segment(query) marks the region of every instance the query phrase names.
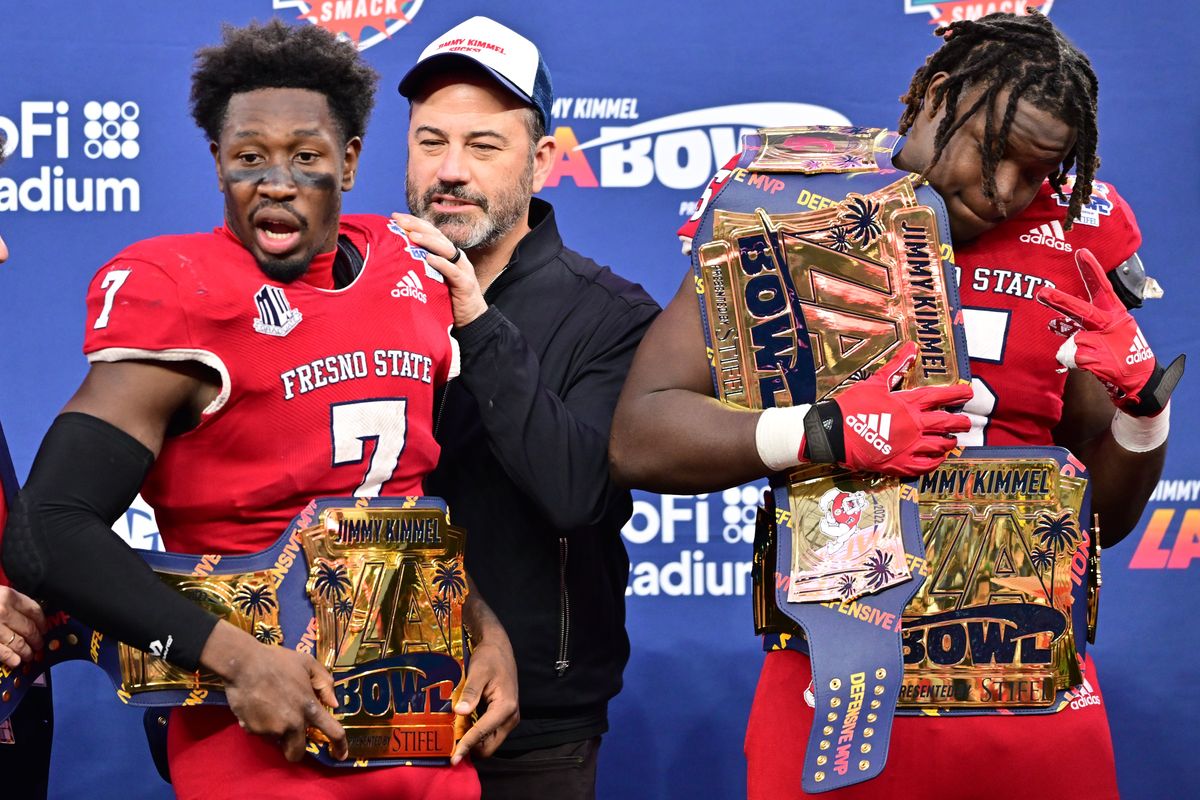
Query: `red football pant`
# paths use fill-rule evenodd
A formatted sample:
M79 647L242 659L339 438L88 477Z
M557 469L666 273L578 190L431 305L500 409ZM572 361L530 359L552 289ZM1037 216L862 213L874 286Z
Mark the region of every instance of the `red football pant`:
M1108 724L1094 666L1089 656L1084 667L1085 688L1072 692L1079 696L1072 707L1055 714L950 717L896 716L886 766L880 777L839 790L810 796L801 789L802 762L814 713L802 696L812 677L808 656L789 650L767 652L749 718L746 740L748 800L788 800L811 797L832 800L1009 800L1118 799L1114 758Z
M337 768L324 766L308 756L297 763L287 762L278 746L265 738L244 732L226 707L175 709L168 730L168 750L173 787L180 800L245 800L379 800L383 798L402 800L479 800L480 788L475 768L467 758L454 767Z

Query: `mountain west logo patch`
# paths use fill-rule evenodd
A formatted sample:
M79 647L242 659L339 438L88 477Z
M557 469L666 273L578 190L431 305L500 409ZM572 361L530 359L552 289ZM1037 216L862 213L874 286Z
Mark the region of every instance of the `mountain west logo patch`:
M255 331L264 334L283 337L292 331L302 319L302 313L297 309L292 308L282 288L264 284L253 297L258 311L258 316L253 323Z
M359 51L364 50L387 39L411 22L423 4L424 0L317 0L310 2L302 0L273 0L274 10L296 9L299 13L298 19L306 20L354 43ZM374 29L375 33L368 35L367 28Z
M1110 216L1115 203L1109 197L1110 187L1105 183L1098 181L1093 181L1093 187L1090 201L1080 209L1080 216L1077 222L1093 227L1100 227L1100 216ZM1054 194L1054 198L1060 207L1069 207L1070 200L1069 196L1073 188L1075 176L1069 176L1062 189L1063 195Z

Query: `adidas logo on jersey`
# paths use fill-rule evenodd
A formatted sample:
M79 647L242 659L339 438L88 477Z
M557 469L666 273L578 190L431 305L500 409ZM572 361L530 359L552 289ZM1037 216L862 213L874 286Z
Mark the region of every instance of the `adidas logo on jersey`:
M396 287L391 291L391 295L396 298L407 297L418 300L422 303L427 303L427 296L424 290L423 285L418 275L413 270L409 270L396 285Z
M892 414L859 414L845 417L845 423L876 449L886 455L892 453L892 448L888 440L891 426Z
M1125 360L1127 365L1132 365L1153 359L1155 357L1144 336L1139 327L1129 350L1129 354Z
M1071 252L1073 248L1071 244L1065 241L1065 235L1061 224L1058 219L1031 229L1028 233L1019 237L1021 242L1044 245L1065 252Z

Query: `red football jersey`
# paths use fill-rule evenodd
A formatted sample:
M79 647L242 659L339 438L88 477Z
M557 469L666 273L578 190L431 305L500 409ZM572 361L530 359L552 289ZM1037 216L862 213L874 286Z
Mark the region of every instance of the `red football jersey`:
M974 426L958 438L966 445L1049 445L1062 412L1062 393L1066 377L1054 356L1064 339L1049 327L1059 314L1034 300L1035 288L1045 282L1084 297L1083 281L1074 263L1074 250L1088 247L1107 270L1125 262L1142 241L1132 212L1111 186L1097 182L1083 219L1064 232L1065 201L1060 202L1046 182L1026 211L955 252L975 396L966 408ZM829 793L829 798L907 797L912 796L1003 798L1029 792L1028 775L1036 775L1039 788L1033 796L1116 798L1115 766L1106 714L1091 656L1086 659L1085 683L1068 694L1069 708L1047 715L905 716L895 718L887 769L874 780ZM812 678L807 655L778 649L766 655L746 736L749 798L809 797L799 789L803 756L813 711L801 698ZM1019 757L1028 768L1025 772L997 771L991 766ZM781 738L777 732L790 726L793 732ZM1029 750L1030 741L1050 744Z
M1084 215L1068 232L1062 226L1067 200L1060 200L1045 182L1031 205L1022 213L954 252L975 393L965 410L974 425L971 431L958 437L964 445L1052 445L1051 430L1060 420L1066 373L1054 358L1065 338L1053 330L1062 315L1034 300L1037 288L1045 283L1082 298L1088 297L1074 259L1075 251L1087 247L1109 271L1129 258L1141 244L1141 235L1130 208L1111 186L1097 181Z
M129 247L98 271L89 288L85 352L92 363L136 359L202 362L220 374L222 389L194 430L167 439L141 492L155 510L166 550L193 553L250 553L269 548L308 501L319 496L418 495L440 452L432 434L433 390L448 379L452 360L450 299L440 275L422 260L423 253L384 217L343 216L340 231L355 241L366 262L359 277L343 290L320 288L302 280L285 285L266 276L236 238L224 228L211 233L153 238ZM311 272L332 267L331 253L315 261Z

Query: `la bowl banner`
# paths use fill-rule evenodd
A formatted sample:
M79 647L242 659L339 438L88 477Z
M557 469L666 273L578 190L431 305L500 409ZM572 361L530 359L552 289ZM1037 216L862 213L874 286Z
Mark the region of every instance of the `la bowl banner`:
M298 13L298 18L305 19L354 42L359 50L364 50L387 39L410 23L422 6L424 0L317 0L311 3L300 0L273 0L273 9L282 12L288 9L295 9ZM368 35L367 28L374 29L375 33Z
M742 135L766 127L801 124L818 125L848 125L851 121L839 111L815 104L796 102L755 102L700 108L643 120L638 97L567 97L557 97L551 114L557 125L552 132L559 146L559 159L546 182L549 187L573 185L579 188L638 188L655 186L688 192L681 201L680 215L691 215L700 191L717 171L737 152ZM630 120L626 125L601 124L598 131L583 138L575 129L587 130L591 123L581 120Z

